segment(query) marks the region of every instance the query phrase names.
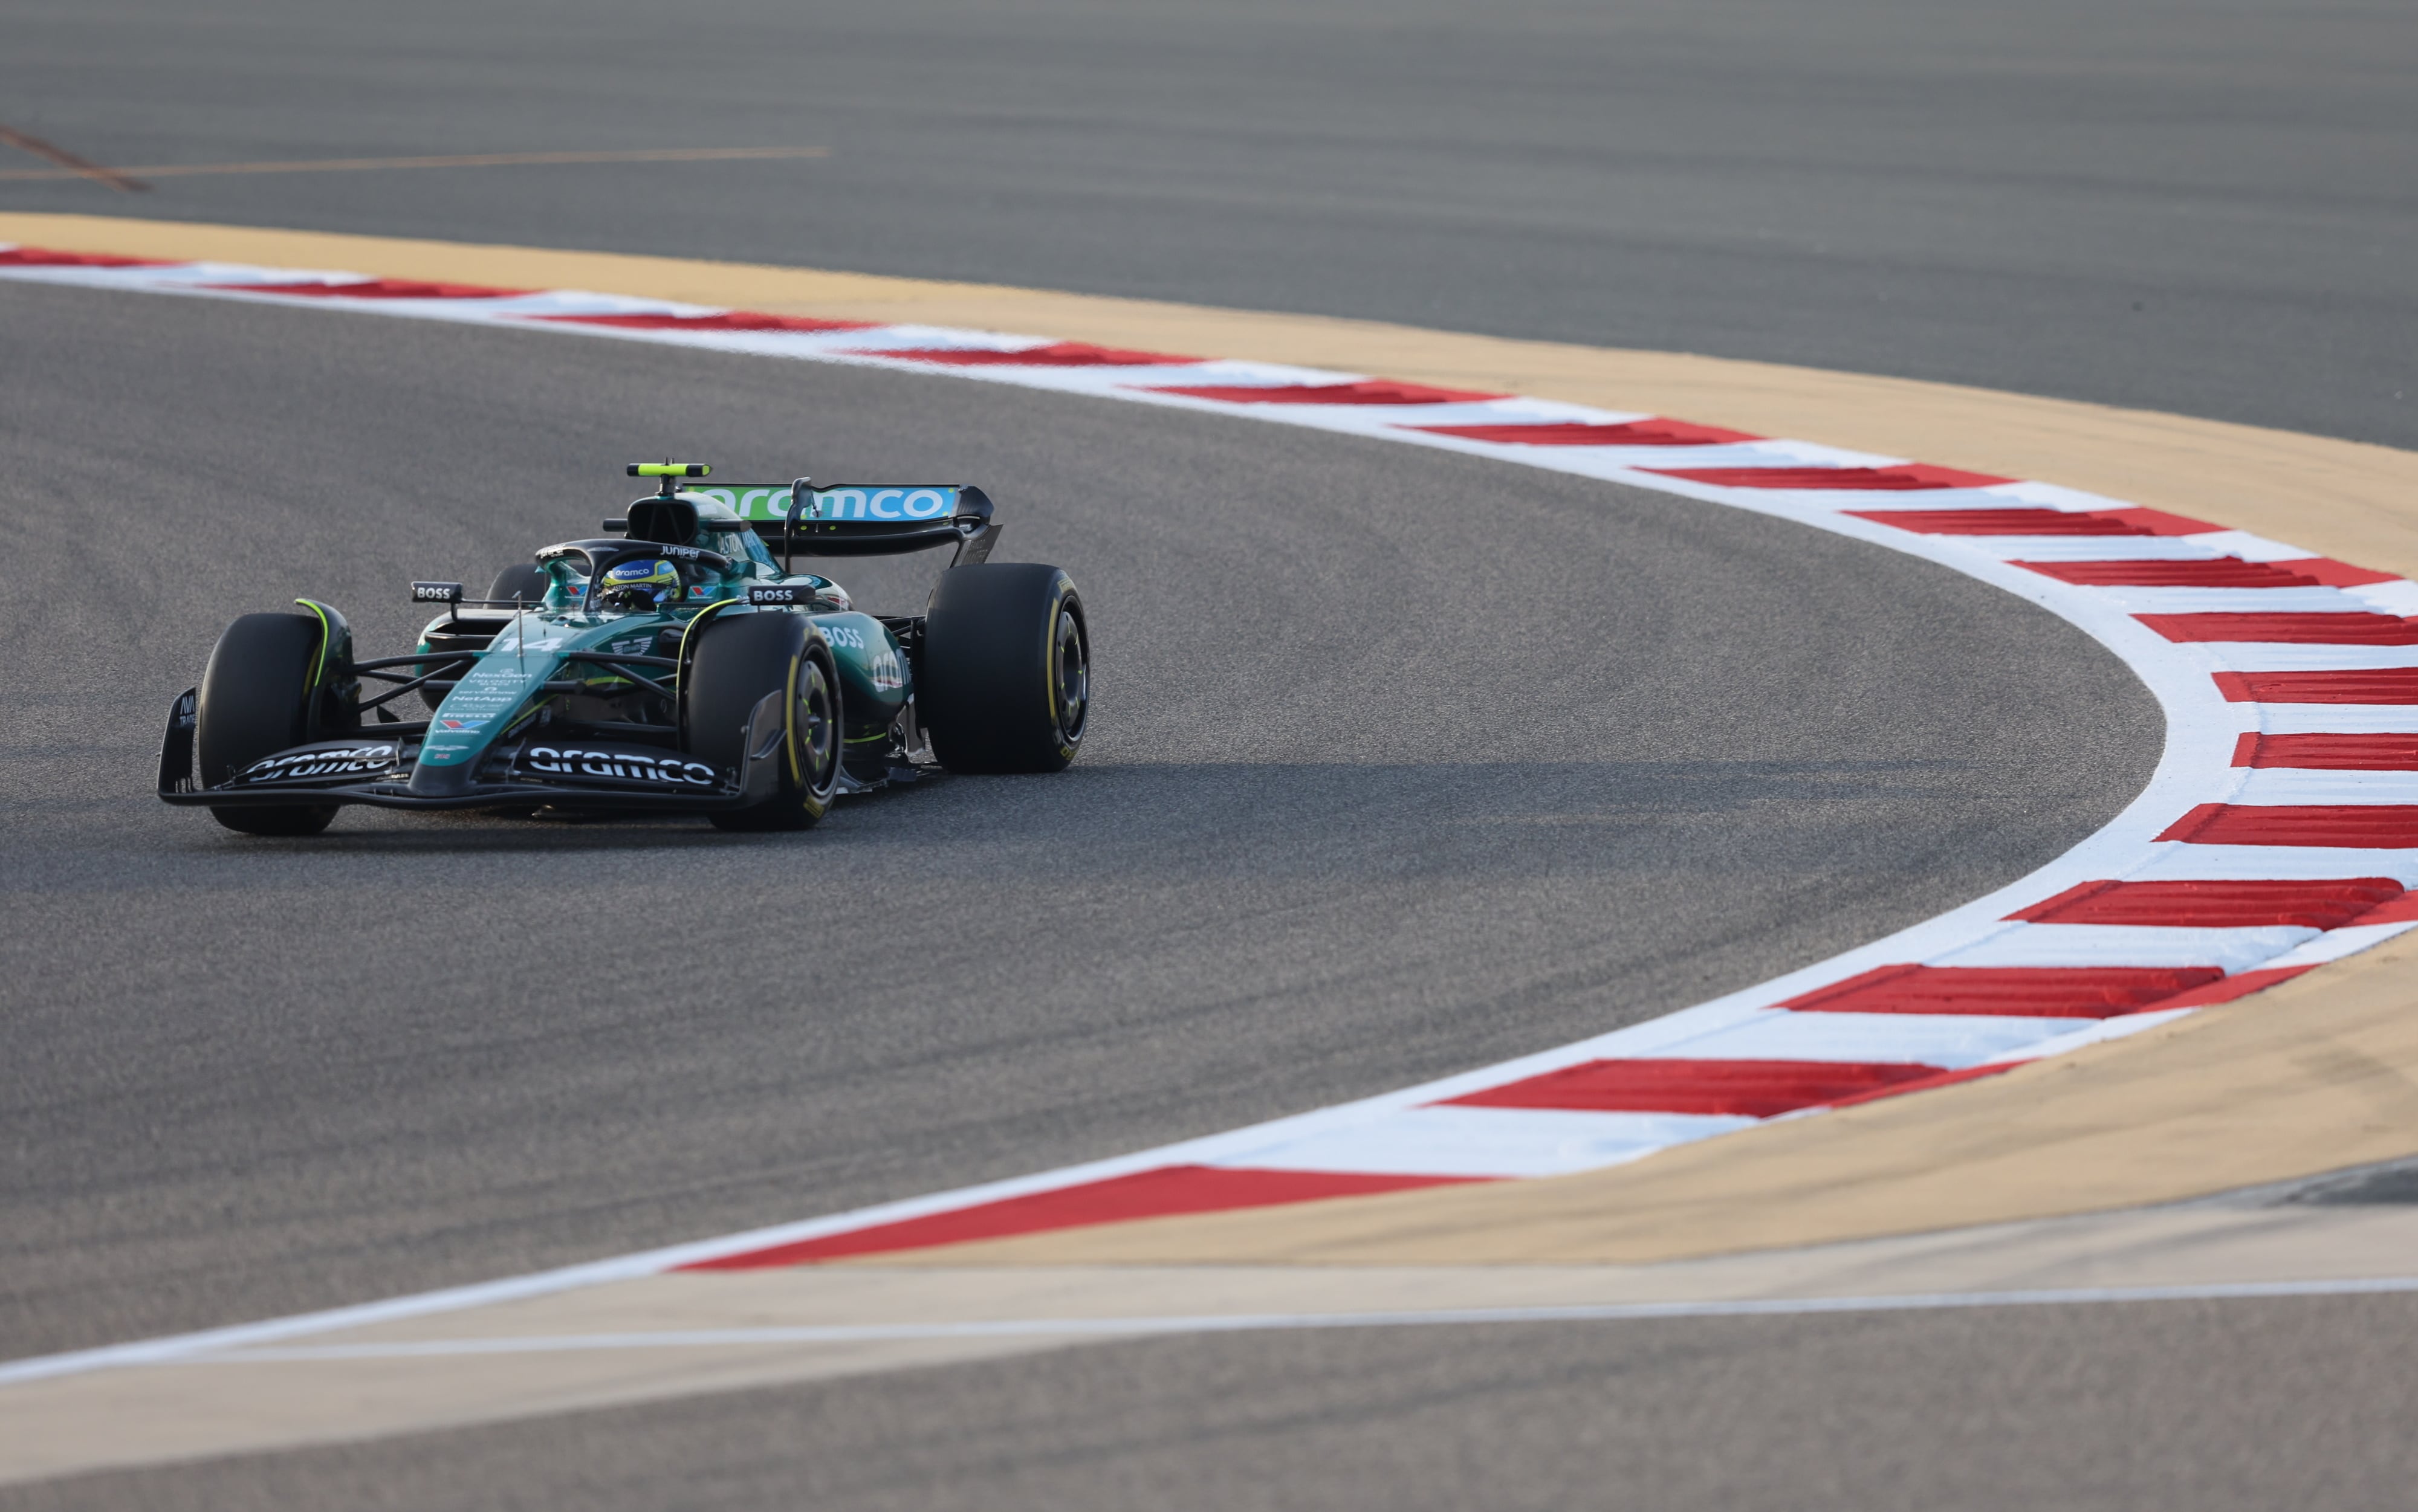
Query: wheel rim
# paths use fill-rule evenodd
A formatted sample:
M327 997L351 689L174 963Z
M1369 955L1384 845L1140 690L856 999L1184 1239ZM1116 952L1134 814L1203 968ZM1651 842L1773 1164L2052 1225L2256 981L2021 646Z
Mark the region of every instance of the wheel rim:
M1061 733L1070 742L1079 740L1088 709L1088 661L1081 625L1070 609L1062 608L1056 623L1053 649L1053 677L1055 713Z
M810 657L803 664L799 680L795 719L796 741L803 770L802 780L810 790L819 792L830 784L837 763L839 734L834 718L831 685L821 661Z

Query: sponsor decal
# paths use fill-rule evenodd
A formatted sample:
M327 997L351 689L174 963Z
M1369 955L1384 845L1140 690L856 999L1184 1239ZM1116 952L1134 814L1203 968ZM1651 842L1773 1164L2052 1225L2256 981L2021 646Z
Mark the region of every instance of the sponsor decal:
M824 520L908 522L947 518L953 512L954 489L894 488L839 488L815 491L816 518Z
M762 486L742 488L722 487L684 488L684 493L719 501L745 520L779 519L785 516L790 501L790 490L788 485L773 487Z
M517 682L508 691L475 687L466 678L443 702L448 717L464 717L481 720L509 711L522 702L523 693Z
M411 585L412 599L419 602L455 603L463 599L466 591L465 585L458 583L428 582L414 581Z
M642 636L618 639L609 643L605 649L614 654L624 655L645 654L654 643L655 635L650 633Z
M866 649L867 642L861 629L849 625L819 622L825 638L834 649L842 648L861 651Z
M718 782L712 768L677 754L656 755L632 751L533 744L523 753L520 763L526 771L559 779L577 779L712 788Z
M443 710L448 716L484 718L505 713L520 706L536 678L518 669L519 658L508 653L500 658L500 666L495 659L484 662L462 679L444 701Z
M259 760L247 768L236 779L242 783L283 782L383 771L391 766L398 750L391 742L291 752Z
M866 670L873 687L879 690L896 690L904 686L903 668L895 653L885 647L865 660Z
M855 486L816 489L805 519L902 522L939 520L953 516L958 489L941 486ZM747 522L773 522L786 519L791 502L789 486L695 488L683 492L720 500Z
M775 586L755 585L748 588L748 603L757 605L790 605L809 602L814 590L806 586Z
M539 660L540 654L574 638L571 631L543 635L530 634L525 655L508 640L501 654L485 658L464 678L444 699L418 757L422 765L451 765L476 751L484 725L519 710L553 664L550 659Z

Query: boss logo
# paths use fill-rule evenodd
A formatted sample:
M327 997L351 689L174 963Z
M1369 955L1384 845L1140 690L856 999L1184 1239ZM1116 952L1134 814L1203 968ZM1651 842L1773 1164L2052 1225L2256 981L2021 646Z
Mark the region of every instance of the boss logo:
M808 602L812 590L797 587L754 586L748 589L748 603L758 605L792 605Z
M427 602L451 603L460 602L465 597L465 585L458 583L430 582L415 582L410 585L414 602Z

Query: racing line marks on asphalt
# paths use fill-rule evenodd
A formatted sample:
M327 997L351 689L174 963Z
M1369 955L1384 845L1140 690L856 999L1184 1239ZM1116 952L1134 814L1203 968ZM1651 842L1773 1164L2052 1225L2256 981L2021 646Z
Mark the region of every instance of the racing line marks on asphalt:
M0 125L0 145L15 147L58 166L54 170L0 170L0 178L86 178L121 192L145 192L150 187L129 173L96 164L38 137Z
M2418 585L2238 530L2079 491L1638 414L1267 363L1189 358L992 332L770 314L573 291L493 289L312 271L0 248L0 277L446 320L927 373L1267 420L1447 450L1758 512L1890 547L1964 572L2062 616L2122 657L2161 700L2169 740L2150 786L2110 825L2039 872L1921 924L1754 987L1573 1045L1373 1098L1127 1156L370 1308L391 1318L671 1271L785 1265L1100 1223L1599 1168L1745 1126L1997 1073L2243 996L2418 926ZM0 1367L0 1380L304 1335L364 1316L345 1311Z

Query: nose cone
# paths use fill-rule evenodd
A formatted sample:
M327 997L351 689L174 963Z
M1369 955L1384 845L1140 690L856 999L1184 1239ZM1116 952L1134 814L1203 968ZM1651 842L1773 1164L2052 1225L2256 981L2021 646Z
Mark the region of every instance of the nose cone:
M407 785L408 790L418 797L448 797L467 793L471 787L472 770L470 763L432 765L423 761L416 764Z

